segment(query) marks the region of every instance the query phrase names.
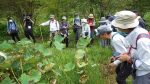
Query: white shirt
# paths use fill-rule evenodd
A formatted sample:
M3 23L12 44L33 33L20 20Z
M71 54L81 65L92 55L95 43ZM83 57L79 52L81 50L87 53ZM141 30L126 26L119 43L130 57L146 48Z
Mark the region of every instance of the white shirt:
M110 37L111 41L111 44L114 49L113 51L121 54L123 53L127 53L127 50L129 46L126 41L124 37L118 33L116 32L112 32L111 35L111 39ZM119 60L115 60L113 63L116 65L120 64L122 62Z
M150 73L150 39L148 38L140 38L137 42L137 49L133 49L132 47L131 53L131 57L134 59L136 59L135 66L136 64L136 70L137 68L136 75L139 76L145 75L149 73ZM137 27L137 28L134 29L126 38L127 41L128 39L129 44L133 46L134 47L136 47L136 40L139 34L143 33L148 34L148 31L142 28Z
M82 24L82 36L85 37L86 37L85 34L85 32L88 32L88 36L90 39L90 28L89 24L85 23L86 24Z
M48 20L50 21L45 22L39 25L46 26L50 25L49 26L50 30L52 32L59 30L59 25L58 21L54 20L55 21Z
M112 32L111 35L111 44L113 47L116 53L117 52L121 54L122 53L127 53L127 48L130 47L126 44L128 43L126 42L124 37L118 33L116 35L116 32ZM114 34L115 34L115 35L114 36Z

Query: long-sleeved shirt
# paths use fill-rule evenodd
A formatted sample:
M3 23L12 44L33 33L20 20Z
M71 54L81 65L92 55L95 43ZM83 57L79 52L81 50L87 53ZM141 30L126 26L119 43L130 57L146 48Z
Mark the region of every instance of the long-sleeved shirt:
M90 37L90 33L91 33L89 24L85 23L86 24L82 24L82 36L85 37L86 37L85 34L87 31L89 39Z
M143 33L148 34L148 31L142 28L138 27L136 28L128 35L127 35L126 39L132 47L130 55L132 58L132 59L136 60L135 62L136 70L137 68L136 73L136 75L139 76L145 75L149 73L150 73L150 39L148 38L139 38L141 39L137 40L138 35L139 35ZM137 42L137 46L136 44ZM135 48L137 49L134 49Z
M130 47L129 46L126 40L125 41L125 37L116 32L112 32L110 37L111 41L111 44L113 48L113 56L118 56L123 53L127 53L128 51L126 50ZM116 66L117 65L122 62L118 60L116 60L113 62ZM116 62L119 61L118 63Z
M55 21L50 20L41 24L43 26L48 26L49 24L50 31L53 32L59 30L59 25L58 21L54 20Z
M114 52L121 53L119 54L123 53L127 53L127 48L129 47L126 41L125 42L125 37L124 37L118 33L116 32L112 32L111 35L111 39L110 37L111 41L111 44L114 49Z

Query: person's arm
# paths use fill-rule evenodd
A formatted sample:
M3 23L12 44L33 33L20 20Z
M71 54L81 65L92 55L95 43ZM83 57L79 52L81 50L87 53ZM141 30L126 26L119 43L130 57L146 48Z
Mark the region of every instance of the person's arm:
M93 24L94 27L96 25L96 21L94 19Z
M122 53L127 53L127 50L125 46L125 42L122 41L125 39L120 40L122 39L116 38L115 37L113 38L114 40L112 40L112 46L114 47L115 51L121 54ZM115 38L116 39L114 39L114 38Z
M9 23L7 21L7 32L9 33L10 32L9 27Z
M32 23L33 25L34 23L34 22L31 18L30 20Z
M60 29L60 26L58 20L56 23L57 27L57 31L61 30Z
M69 24L70 23L66 22L66 28L69 29Z
M90 26L88 24L88 35L89 39L91 37L90 33L91 34Z
M46 26L50 25L50 19L49 21L41 23L40 25L42 26Z
M150 39L146 38L142 38L138 40L137 45L137 55L136 53L137 57L135 57L136 59L135 63L136 67L136 69L141 70L150 70L150 46L149 48L150 44Z
M127 53L127 50L123 41L124 39L122 37L122 40L118 38L114 38L116 39L112 38L115 40L112 40L112 45L114 48L116 53L120 53L118 56L123 53ZM116 65L117 65L121 63L121 61L120 60L116 60L112 63Z
M24 28L26 25L26 20L22 21L24 22Z

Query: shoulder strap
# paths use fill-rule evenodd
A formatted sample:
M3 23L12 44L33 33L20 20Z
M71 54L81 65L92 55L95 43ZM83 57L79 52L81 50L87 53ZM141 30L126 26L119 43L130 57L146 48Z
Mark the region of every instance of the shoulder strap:
M118 34L120 34L116 32L116 33L112 35L112 40L114 36Z
M139 34L136 39L136 47L131 46L133 45L130 46L127 54L129 54L127 55L131 54L132 47L133 49L137 49L137 41L141 38L149 38L150 40L150 35L145 33L141 33L143 34Z
M143 34L139 34L136 39L136 47L133 49L137 49L137 41L141 38L146 38L150 39L150 35L145 33L141 33Z
M57 23L59 21L55 20L56 27L58 28ZM49 24L50 26L51 21L50 19Z

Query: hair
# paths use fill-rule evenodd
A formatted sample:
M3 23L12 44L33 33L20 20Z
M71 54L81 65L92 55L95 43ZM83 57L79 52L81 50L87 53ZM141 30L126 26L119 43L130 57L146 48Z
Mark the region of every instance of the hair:
M103 32L101 35L105 34L103 33L110 34L112 33L112 31L106 31L108 32Z

